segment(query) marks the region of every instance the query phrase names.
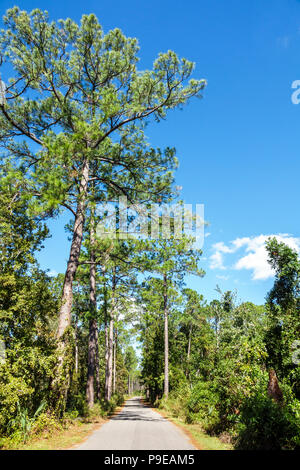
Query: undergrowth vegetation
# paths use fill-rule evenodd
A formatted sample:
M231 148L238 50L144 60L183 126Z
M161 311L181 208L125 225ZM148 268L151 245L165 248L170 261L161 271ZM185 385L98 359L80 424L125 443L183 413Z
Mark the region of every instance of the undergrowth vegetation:
M96 423L100 420L109 417L115 410L119 406L123 404L123 397L115 393L109 402L102 401L101 403L97 403L90 409L86 408L86 412L82 414L76 409L66 411L61 418L57 418L54 412L50 410L46 410L46 403L44 402L36 411L32 416L28 416L28 409L20 408L20 404L17 405L17 413L13 419L9 422L7 429L9 434L0 438L0 449L16 449L40 439L47 439L56 434L66 431L76 424L80 428L81 425L88 423Z
M236 449L300 449L300 374L298 346L300 318L300 263L297 253L275 239L270 239L267 245L269 261L276 273L274 286L269 293L264 306L257 306L249 302L237 304L235 293L218 291L220 299L207 304L202 297L187 289L180 304L174 302L170 311L170 392L167 398L162 387L163 363L157 360L157 352L162 341L161 326L163 317L153 314L151 327L144 328L143 339L148 352L143 357L143 376L147 397L156 405L188 423L198 423L205 432L231 442Z

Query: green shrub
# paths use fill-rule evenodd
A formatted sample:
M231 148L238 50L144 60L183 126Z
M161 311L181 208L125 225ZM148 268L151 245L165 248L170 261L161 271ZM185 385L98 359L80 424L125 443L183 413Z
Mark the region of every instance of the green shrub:
M89 414L89 411L86 399L85 393L80 393L76 392L78 393L73 393L69 398L67 404L67 409L64 416L68 417L68 413L72 415L72 413L77 415L75 416L86 416L86 418ZM71 416L70 419L74 419Z
M102 417L106 415L105 411L103 407L104 406L99 403L95 403L93 407L89 409L88 414L89 418L93 418Z
M74 419L78 418L79 414L78 410L74 409L73 410L69 410L64 412L63 419L63 420L68 421L74 420Z
M39 416L42 412L46 406L46 402L42 402L37 409L32 417L29 416L28 408L21 408L20 404L21 403L17 402L17 412L16 416L9 421L8 426L9 429L14 432L14 431L21 432L23 442L26 442L28 438L31 433L33 425L35 424Z
M111 400L107 402L107 401L100 402L101 406L102 404L102 409L105 414L109 414L113 412L117 406L121 406L123 404L124 400L124 396L116 393L111 396Z
M244 402L241 412L239 422L237 428L238 435L236 441L236 448L248 450L269 450L292 449L300 449L300 433L299 402L297 406L299 410L295 412L295 404L290 403L281 406L265 394L258 393Z
M217 392L211 384L204 382L199 381L192 389L189 398L187 402L186 421L189 423L194 423L196 422L201 424L205 430L210 431L215 427L219 420L219 414L218 410L219 396Z
M110 403L112 405L113 409L118 406L122 405L124 401L124 396L117 393L114 393L111 398Z
M4 434L6 434L8 422L12 420L12 417L16 416L18 411L18 404L19 400L25 401L29 400L32 395L34 391L33 388L29 387L28 385L22 377L15 377L11 374L9 370L3 366L0 372L0 431Z
M185 419L186 416L187 402L190 396L190 386L186 383L182 382L180 388L176 390L171 391L168 398L164 397L158 402L158 407L164 409L173 416L177 418L181 418Z
M32 434L40 435L41 434L45 433L50 434L55 431L58 430L62 429L62 426L55 416L54 413L48 412L42 412L37 418L32 428Z
M4 437L0 439L0 449L7 449L5 450L15 449L22 445L24 441L23 434L21 430L19 430L14 432L8 437Z

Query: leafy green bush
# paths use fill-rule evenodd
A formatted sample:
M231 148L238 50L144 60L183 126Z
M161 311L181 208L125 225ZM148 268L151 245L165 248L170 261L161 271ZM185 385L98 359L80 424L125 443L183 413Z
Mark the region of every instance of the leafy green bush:
M0 449L4 449L3 448L7 450L14 449L18 448L23 442L23 437L22 432L23 431L19 430L14 432L8 437L4 437L0 438Z
M124 400L124 399L123 395L116 393L114 394L113 394L110 401L110 405L114 408L123 404Z
M88 414L89 418L94 418L101 417L105 416L106 413L103 406L103 403L95 403L93 407L90 410L89 408Z
M163 397L159 402L158 407L164 409L174 417L181 418L185 419L186 413L187 402L190 396L190 388L187 382L182 382L180 388L176 390L174 390L170 393L168 398Z
M76 418L78 416L88 416L89 412L88 406L86 400L85 391L78 391L73 393L68 397L67 408L65 414L67 413L76 414Z
M219 397L217 392L211 383L203 382L199 381L192 389L189 399L187 403L187 407L186 418L187 422L192 423L196 422L201 423L204 429L208 431L212 429L216 424L219 420L219 416L218 407Z
M8 422L11 421L12 417L16 416L18 407L18 403L21 398L23 402L30 399L34 391L32 387L30 387L22 377L14 377L7 367L2 366L0 373L0 433L5 435L7 428Z
M54 413L48 412L43 412L36 419L32 428L32 434L38 435L43 434L45 433L50 434L55 431L58 430L62 429L62 425L56 418Z
M299 407L298 401L298 411L295 413L295 403L281 406L265 394L259 392L244 402L241 412L238 426L237 427L238 435L236 441L236 448L248 450L269 450L292 449L300 449L300 430Z
M8 428L14 431L20 431L23 441L26 442L31 432L32 428L36 421L38 417L42 412L46 406L46 402L42 402L31 418L27 408L21 408L19 402L17 402L17 413L15 417L8 422Z
M65 412L63 416L63 420L68 421L70 421L76 419L79 415L79 414L78 410L74 409L75 410L71 410L65 411Z
M113 412L117 406L121 406L123 404L124 400L124 396L120 394L116 393L111 396L111 400L107 402L108 401L101 401L100 404L104 414L109 414Z

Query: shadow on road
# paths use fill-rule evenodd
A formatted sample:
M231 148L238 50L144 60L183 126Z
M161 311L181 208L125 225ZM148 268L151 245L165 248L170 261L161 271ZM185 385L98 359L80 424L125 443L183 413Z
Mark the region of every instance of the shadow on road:
M151 417L143 416L143 410L147 411L147 408L140 400L136 399L129 403L127 402L124 407L120 413L110 418L115 421L135 421L156 422L162 422L166 420L162 417ZM137 409L135 414L132 408Z
M117 415L112 418L111 419L115 421L121 421L125 420L140 421L162 422L165 420L162 418L152 418L144 417L140 415L131 413L124 413L124 415L123 412Z

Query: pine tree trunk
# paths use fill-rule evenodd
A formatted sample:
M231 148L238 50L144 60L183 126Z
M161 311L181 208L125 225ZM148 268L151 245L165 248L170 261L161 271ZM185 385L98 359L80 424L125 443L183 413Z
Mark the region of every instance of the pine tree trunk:
M104 287L104 307L105 327L105 400L107 400L108 382L108 348L109 350L108 343L108 320L107 309L106 290L106 284Z
M76 214L73 231L73 235L67 268L64 281L61 308L59 314L59 323L57 337L61 339L65 331L71 325L71 312L73 300L73 283L78 266L83 234L86 204L86 200L89 174L89 164L87 160L83 167L82 175L79 192Z
M96 356L96 350L97 328L97 320L94 318L90 320L89 327L88 353L88 369L87 376L86 395L87 403L89 408L92 408L94 404L94 397L95 393L94 388L94 378L95 374Z
M109 324L108 345L107 364L107 369L106 373L107 379L106 383L105 398L108 401L110 401L112 394L112 386L113 364L113 351L114 329L114 325L115 303L115 288L116 284L115 277L115 273L113 274L112 289L112 297L110 317Z
M190 325L189 332L188 341L187 358L187 364L186 377L190 376L189 375L189 365L190 359L191 347L192 329L192 325Z
M192 325L190 325L189 332L188 343L187 358L188 363L190 359L191 345L192 329Z
M75 339L75 372L77 378L78 370L79 355L78 346L78 328L77 319L76 317L75 328L75 335L74 333Z
M100 377L100 368L99 349L98 330L97 328L96 348L96 395L98 402L101 398Z
M70 382L70 362L67 356L72 354L66 333L71 323L71 315L73 300L73 284L78 266L83 236L89 173L89 164L86 160L83 166L76 212L73 231L73 235L67 267L65 275L61 304L59 315L59 321L57 333L58 345L57 349L58 353L57 365L53 380L51 385L53 398L53 402L57 413L60 414L64 409Z
M117 346L117 331L115 328L114 343L114 351L113 368L113 393L117 392L116 391L116 364Z
M168 329L168 316L167 293L167 278L165 274L164 277L164 330L164 394L167 399L169 392L169 350Z
M86 395L87 403L89 408L93 407L95 392L94 387L96 363L96 355L98 339L98 332L96 315L97 313L96 288L96 275L95 252L94 246L95 244L95 230L94 209L91 210L90 233L90 303L90 314L91 316L89 326L88 353L88 367L87 378Z
M108 402L111 398L112 394L112 385L113 363L113 345L114 323L114 319L113 312L112 310L110 317L109 325L108 346L108 354L107 375L107 382L106 399Z

